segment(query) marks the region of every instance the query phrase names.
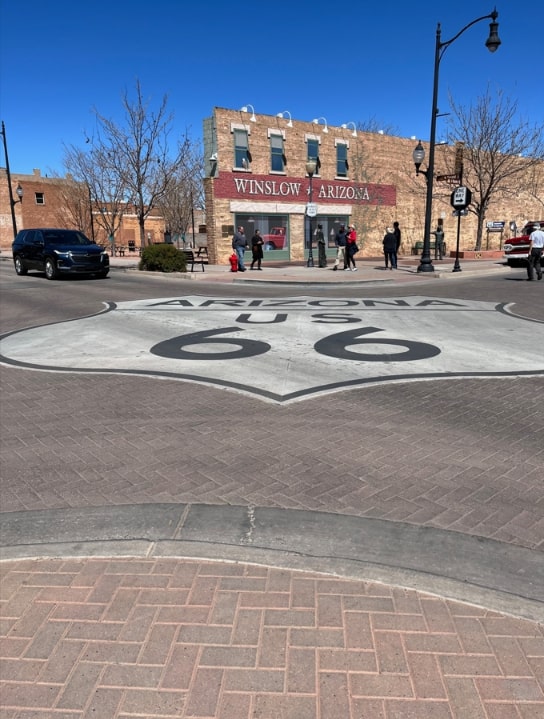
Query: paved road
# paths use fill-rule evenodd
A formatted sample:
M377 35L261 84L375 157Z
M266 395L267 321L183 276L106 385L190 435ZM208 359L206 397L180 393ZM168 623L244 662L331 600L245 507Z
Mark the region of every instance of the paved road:
M544 711L543 452L535 437L543 431L542 376L477 378L385 384L352 389L283 406L213 387L139 377L48 373L2 366L2 503L3 519L4 717L19 717L282 717L537 717ZM49 283L39 277L17 278L0 262L3 291L2 332L93 314L106 302L175 296L181 285L177 278L141 276L115 268L107 281ZM450 278L417 278L409 270L385 283L370 266L358 282L310 287L320 297L432 297L512 304L516 314L541 321L542 283L525 283L523 273L497 268ZM309 295L306 277L282 273L260 285L220 275L191 282L191 295L275 297Z

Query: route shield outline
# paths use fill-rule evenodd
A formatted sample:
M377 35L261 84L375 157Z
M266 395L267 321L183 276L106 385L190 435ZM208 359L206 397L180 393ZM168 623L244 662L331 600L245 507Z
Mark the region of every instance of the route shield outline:
M475 376L515 376L544 374L541 349L544 345L544 323L511 315L506 306L493 303L423 297L346 299L309 297L277 298L219 298L200 296L185 296L107 304L107 310L92 316L11 333L0 340L0 361L6 364L41 370L135 374L202 383L242 392L272 402L285 403L354 387L378 383Z

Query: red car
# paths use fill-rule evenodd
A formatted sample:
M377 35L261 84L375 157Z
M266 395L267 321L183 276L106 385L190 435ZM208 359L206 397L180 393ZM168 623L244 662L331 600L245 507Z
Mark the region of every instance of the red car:
M264 242L264 250L268 251L273 250L278 250L287 249L287 242L286 227L272 227L269 234L264 234L262 235Z
M544 221L531 221L525 225L520 236L511 238L504 244L504 257L508 265L512 267L526 266L530 242L529 235L536 229L544 229Z

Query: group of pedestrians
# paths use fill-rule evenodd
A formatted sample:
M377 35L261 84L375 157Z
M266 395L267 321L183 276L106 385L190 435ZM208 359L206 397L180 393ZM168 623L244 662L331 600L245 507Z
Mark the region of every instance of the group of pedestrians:
M357 243L357 233L354 225L349 225L346 230L345 225L341 225L335 239L335 243L337 250L335 261L332 270L337 271L342 262L344 271L357 271L355 256L359 250Z
M250 247L244 229L241 225L234 234L232 242L232 247L237 256L237 271L242 272L246 271L244 256L246 250ZM261 263L263 258L263 249L264 241L260 233L260 230L256 229L254 235L251 240L252 260L249 270L257 270L262 271Z
M346 227L342 223L335 238L335 243L337 250L335 261L332 270L337 271L342 263L344 271L357 271L355 256L359 250L357 243L357 234L354 224ZM255 232L249 245L244 229L241 225L233 236L232 247L237 257L237 271L246 272L244 256L246 250L251 246L252 254L251 270L262 270L263 249L264 241L258 228ZM544 249L544 231L537 227L530 235L530 244L527 263L528 280L532 281L536 271L537 279L541 280L543 276L541 262ZM388 226L382 242L386 269L397 270L398 253L401 245L401 232L399 224L396 220L392 226ZM318 263L320 268L327 267L326 242L322 225L318 224L315 234L318 251Z
M347 227L342 223L335 237L336 253L333 270L337 272L341 264L344 271L357 271L355 256L359 251L356 229L353 224ZM251 247L252 255L251 270L262 270L263 249L264 241L258 229L257 229L249 244L243 227L239 226L233 237L232 247L237 257L237 268L241 273L246 271L244 256L247 249ZM399 224L396 220L392 226L387 228L383 241L383 247L386 269L397 269L397 261L398 253L401 243L401 232ZM315 234L318 251L318 266L324 269L327 265L326 242L322 224L318 224Z

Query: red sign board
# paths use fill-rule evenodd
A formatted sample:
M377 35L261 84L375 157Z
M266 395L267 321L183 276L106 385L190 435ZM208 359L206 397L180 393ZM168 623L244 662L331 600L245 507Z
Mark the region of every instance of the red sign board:
M309 197L309 178L269 175L237 174L222 171L214 181L214 194L216 198L276 202L293 202L307 204ZM392 185L368 184L322 180L313 176L312 195L314 203L323 204L337 204L394 206L396 202L396 187Z

